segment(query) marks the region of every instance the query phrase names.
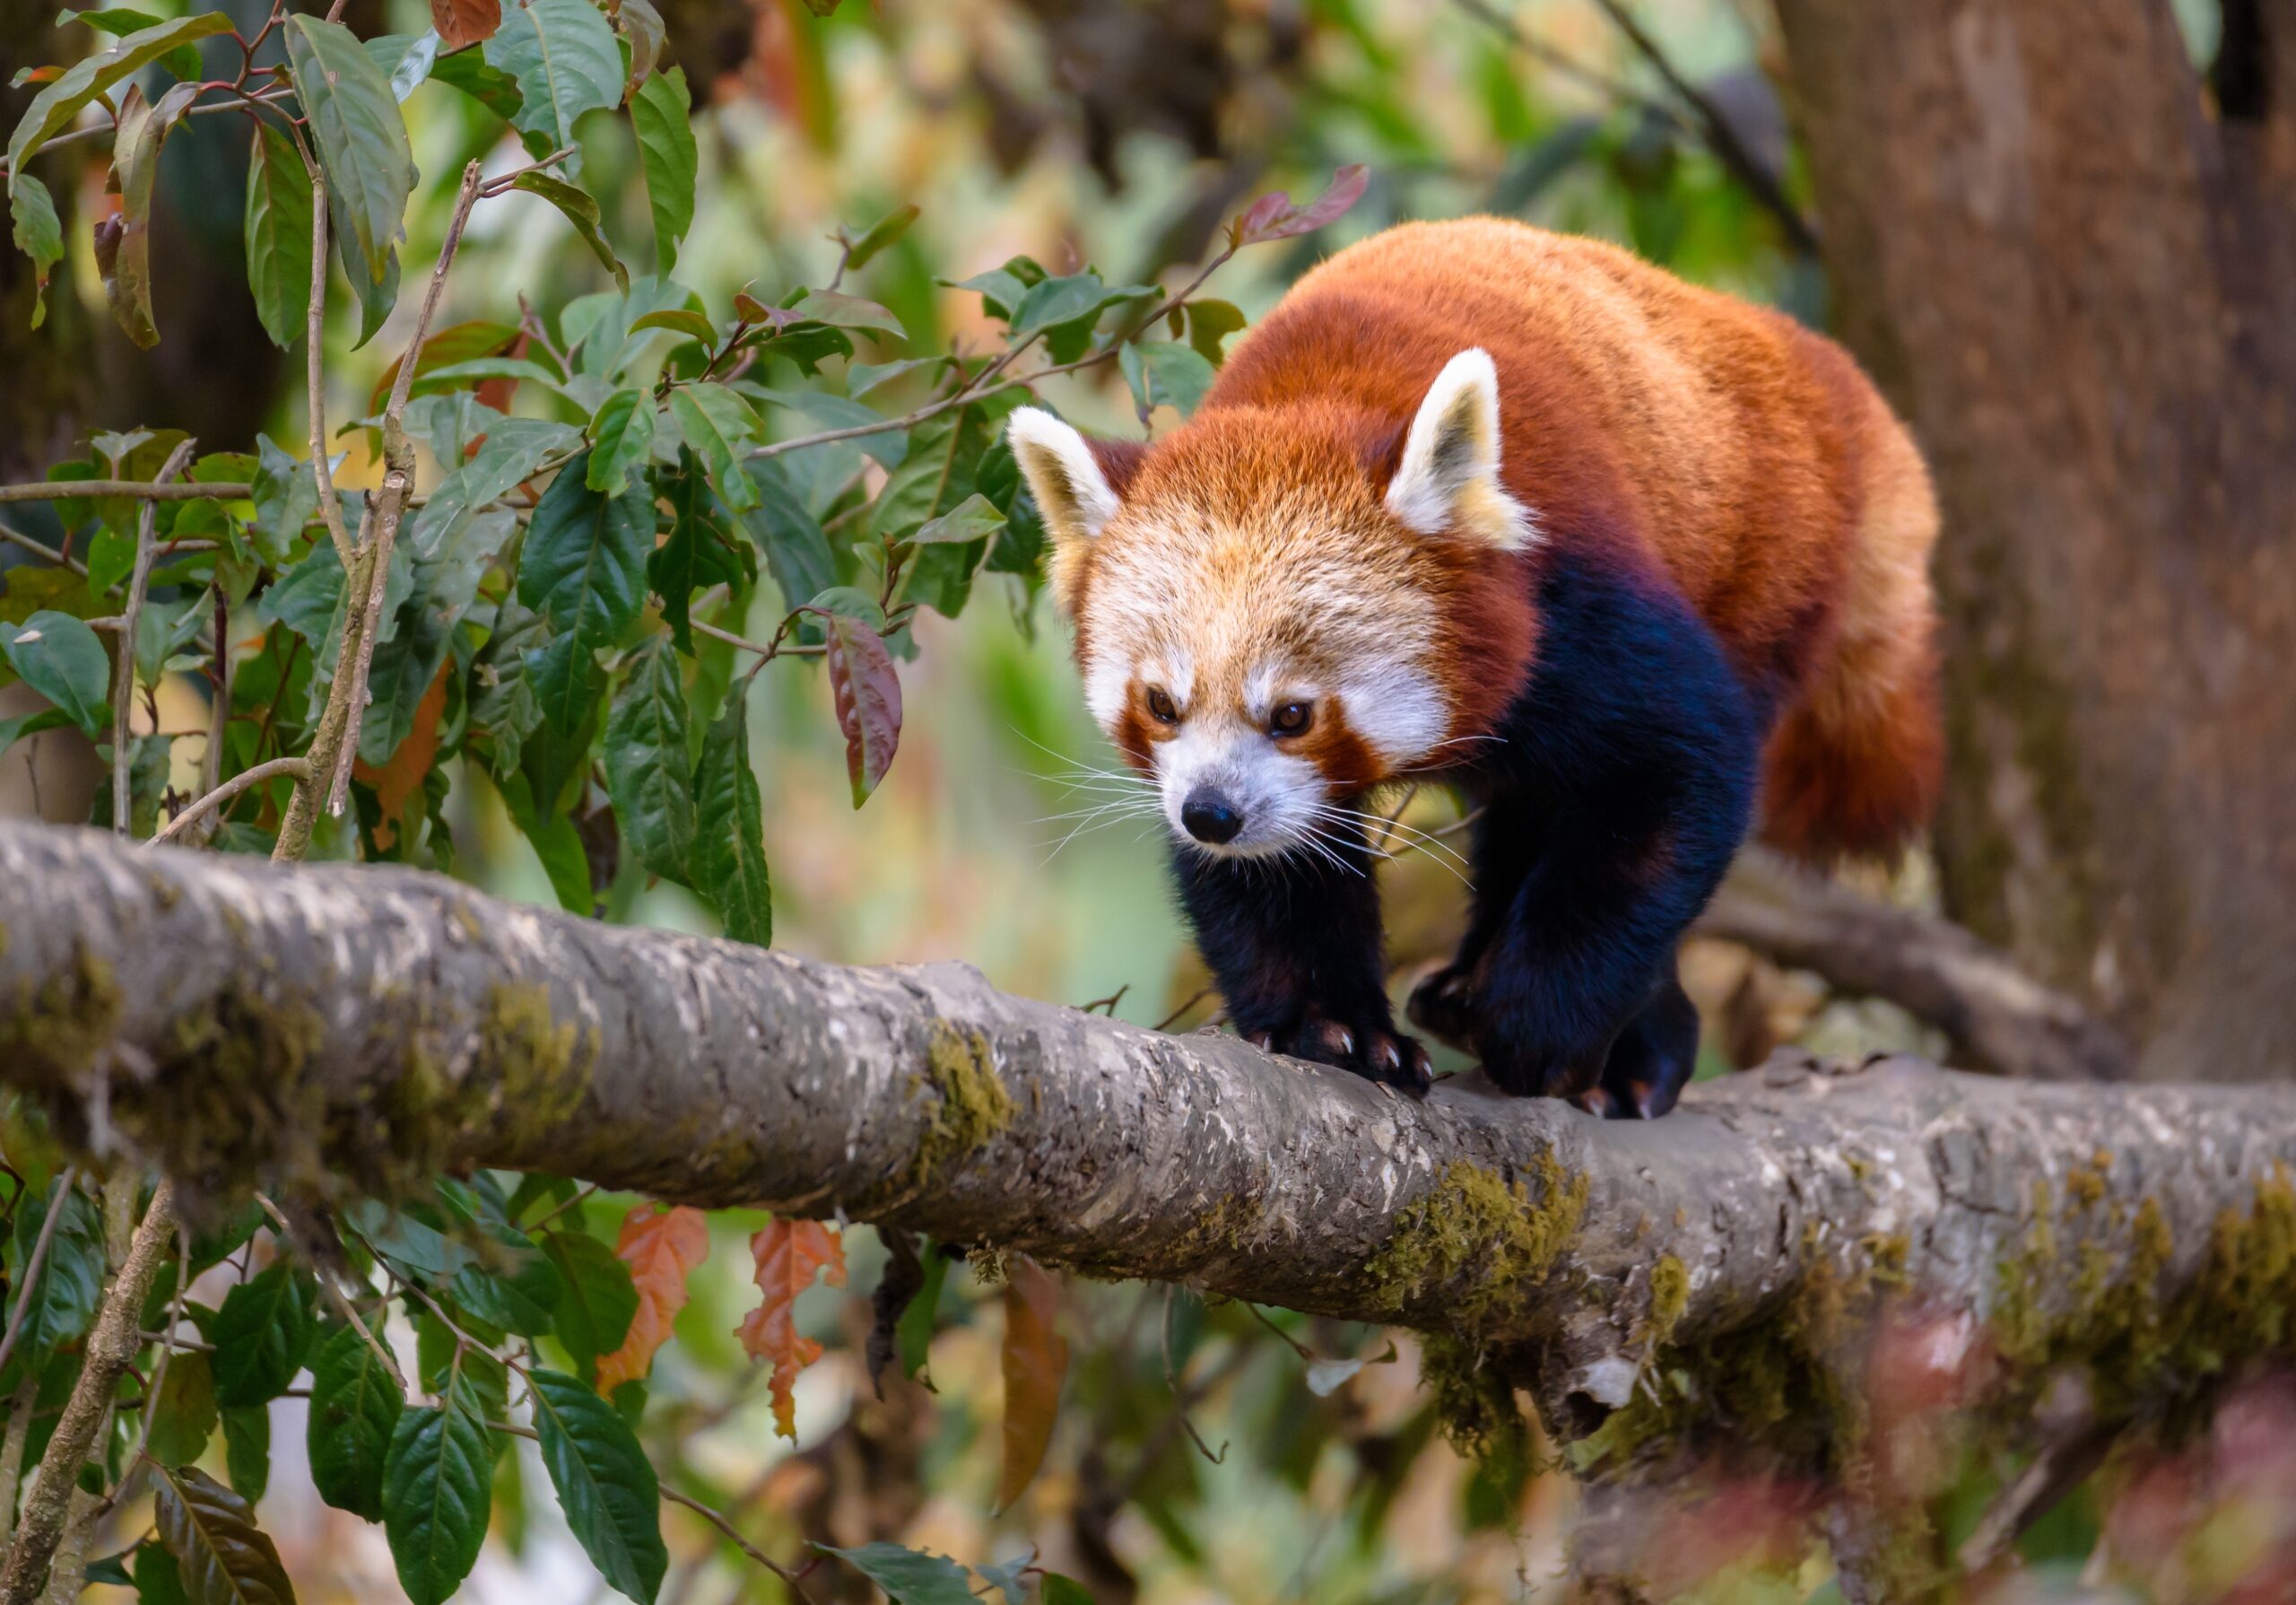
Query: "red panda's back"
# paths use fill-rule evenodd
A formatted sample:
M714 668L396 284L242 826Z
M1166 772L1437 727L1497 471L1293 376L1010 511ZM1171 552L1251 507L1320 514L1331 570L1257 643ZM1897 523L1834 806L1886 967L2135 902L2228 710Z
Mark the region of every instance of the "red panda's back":
M1309 274L1233 353L1205 407L1345 400L1402 430L1442 364L1470 345L1489 350L1499 370L1507 484L1551 532L1622 531L1640 544L1711 624L1744 671L1781 697L1786 719L1773 745L1765 814L1773 839L1809 852L1885 846L1925 816L1935 791L1938 746L1929 685L1932 619L1926 563L1936 524L1925 472L1906 432L1853 362L1832 343L1772 311L1689 284L1611 246L1492 218L1401 225L1343 251Z

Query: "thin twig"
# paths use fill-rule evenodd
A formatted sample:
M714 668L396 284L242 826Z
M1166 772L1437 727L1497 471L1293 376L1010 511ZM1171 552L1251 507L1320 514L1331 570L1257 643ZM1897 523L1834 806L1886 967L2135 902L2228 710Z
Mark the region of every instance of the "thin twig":
M1151 1029L1161 1032L1165 1030L1187 1013L1205 999L1212 994L1215 989L1210 986L1202 987Z
M146 850L172 840L213 809L222 807L250 788L286 773L300 781L309 780L310 766L306 757L288 756L267 761L244 771L184 807L164 828L142 845Z
M761 643L701 621L689 618L689 626L694 631L744 650L759 655L762 662L782 656L822 656L826 650L825 646L790 642L778 637L772 643Z
M87 572L84 564L58 550L50 547L4 524L0 524L0 538L54 564L64 567L83 578Z
M55 1202L50 1206L15 1290L15 1307L11 1314L4 1338L0 1338L0 1370L4 1370L18 1341L49 1251L51 1242L64 1211L63 1207L77 1178L77 1167L67 1167L55 1193Z
M140 511L135 559L117 645L113 692L113 830L123 836L130 832L132 812L129 782L133 743L130 733L135 673L136 630L146 598L152 563L157 504L146 500ZM154 483L172 481L192 454L195 442L187 437L170 453Z
M1815 228L1782 189L1778 176L1761 161L1712 99L1684 76L1621 0L1596 0L1596 4L1674 92L1690 107L1700 135L1714 155L1778 222L1796 251L1815 256L1821 244Z
M726 1537L754 1561L768 1569L800 1599L811 1604L812 1597L804 1588L797 1574L778 1563L744 1537L729 1520L709 1506L664 1483L659 1489L663 1497L694 1512L711 1522Z
M1165 1377L1179 1425L1198 1452L1211 1463L1222 1464L1230 1444L1224 1440L1218 1452L1210 1449L1189 1418L1178 1369L1174 1363L1172 1347L1172 1320L1178 1287L1167 1283L1164 1289L1164 1304L1161 1326L1161 1347Z
M324 329L328 266L328 201L324 170L299 140L297 144L312 184L312 275L307 310L307 408L313 474L318 492L321 514L345 572L351 569L354 554L336 496L327 449L324 385Z
M248 110L250 106L276 106L280 102L292 99L292 89L282 89L243 95L239 99L193 106L186 109L185 116L199 116ZM106 138L117 134L117 123L109 121L77 128L52 136L26 153L26 161L45 153L67 144ZM0 178L9 170L5 159L0 159ZM202 85L204 90L213 85Z
M146 481L103 479L72 481L47 481L0 485L0 504L96 499L121 499L157 502L204 500L243 501L253 499L253 485L236 482L201 482L165 484ZM26 541L24 537L11 535L4 537L62 562L71 561ZM73 564L83 574L85 569Z
M158 1341L158 1352L146 1390L145 1405L133 1445L122 1463L130 1468L87 1515L91 1524L103 1516L129 1493L130 1481L141 1465L155 1423L170 1354L178 1348L213 1350L211 1345L178 1340L174 1335L181 1322L189 1277L190 1234L178 1224L178 1256L176 1280L165 1330L160 1334L138 1333L139 1341Z
M346 1322L359 1330L391 1377L404 1389L404 1379L393 1355L360 1316L331 1278L322 1273L317 1278L321 1289ZM273 1200L260 1192L254 1195L281 1236L304 1259L317 1266L317 1260L303 1248L292 1226Z
M0 1599L7 1605L30 1605L38 1596L63 1533L70 1500L80 1473L110 1415L115 1389L140 1344L136 1318L153 1279L161 1247L177 1228L172 1181L161 1178L118 1271L105 1294L83 1351L83 1368L41 1460L38 1480L26 1500L21 1530L0 1573Z
M466 163L454 211L383 414L382 444L385 469L382 487L370 503L374 547L365 612L366 624L354 648L346 637L350 679L347 722L335 760L327 804L329 813L340 816L345 806L366 704L371 660L384 624L382 615L395 538L413 486L414 454L404 434L404 419L422 349L443 294L444 285L480 188L483 171L480 161Z

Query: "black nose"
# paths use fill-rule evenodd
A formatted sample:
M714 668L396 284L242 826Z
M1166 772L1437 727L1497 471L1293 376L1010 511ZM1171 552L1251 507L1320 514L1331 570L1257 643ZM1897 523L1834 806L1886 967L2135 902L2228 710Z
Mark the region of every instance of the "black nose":
M1244 824L1242 815L1225 795L1208 786L1197 786L1186 798L1181 812L1182 824L1190 835L1198 841L1212 844L1224 844L1237 837Z

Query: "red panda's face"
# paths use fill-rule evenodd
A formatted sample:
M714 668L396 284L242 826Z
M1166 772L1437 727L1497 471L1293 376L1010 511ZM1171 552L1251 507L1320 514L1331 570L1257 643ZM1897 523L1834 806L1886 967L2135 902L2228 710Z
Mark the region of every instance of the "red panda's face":
M1378 784L1439 761L1462 713L1461 670L1448 605L1470 573L1494 559L1494 544L1414 527L1396 492L1411 490L1412 450L1386 485L1348 428L1240 408L1210 412L1154 449L1118 495L1080 435L1048 414L1027 409L1013 415L1012 438L1055 538L1055 590L1074 622L1088 707L1126 759L1152 781L1174 833L1208 853L1254 858L1319 850L1356 833L1352 799Z

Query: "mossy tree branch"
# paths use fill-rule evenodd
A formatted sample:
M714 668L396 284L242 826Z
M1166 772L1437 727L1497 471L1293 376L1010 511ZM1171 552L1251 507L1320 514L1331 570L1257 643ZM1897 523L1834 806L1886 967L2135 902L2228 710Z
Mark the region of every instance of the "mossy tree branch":
M996 991L969 967L857 968L506 904L431 874L135 850L100 833L5 823L0 841L0 1082L48 1103L70 1130L131 1147L197 1195L257 1183L323 1197L469 1164L547 1170L703 1207L743 1203L926 1230L943 1240L1015 1248L1090 1274L1174 1280L1245 1299L1444 1333L1446 1352L1528 1389L1583 1470L1620 1479L1714 1425L1796 1452L1840 1453L1854 1320L1890 1292L1993 1330L1992 1396L2022 1400L2057 1372L2083 1369L2107 1411L2195 1388L2257 1350L2286 1346L2296 1297L2296 1104L2277 1090L2227 1086L2022 1085L1894 1059L1858 1069L1788 1060L1692 1092L1679 1112L1654 1125L1597 1122L1558 1103L1501 1097L1474 1077L1444 1083L1422 1103L1218 1036L1172 1037ZM1796 1400L1796 1420L1756 1419L1752 1393Z

